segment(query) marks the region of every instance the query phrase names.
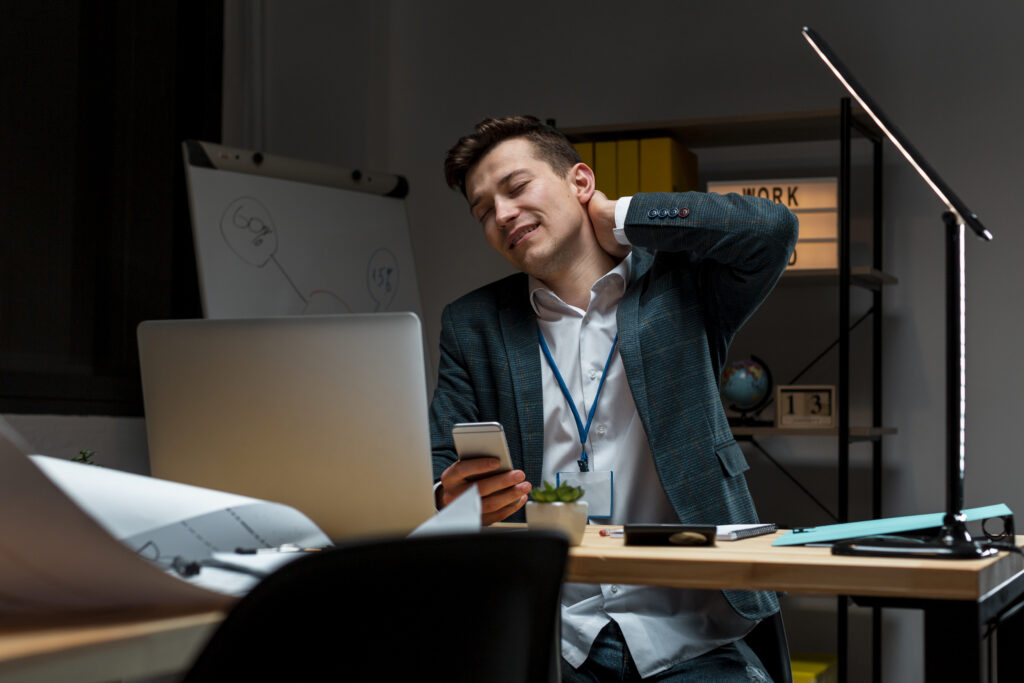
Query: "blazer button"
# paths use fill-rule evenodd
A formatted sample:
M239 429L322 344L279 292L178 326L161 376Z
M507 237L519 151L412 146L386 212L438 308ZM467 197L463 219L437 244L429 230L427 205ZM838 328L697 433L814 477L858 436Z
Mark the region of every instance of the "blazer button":
M678 212L678 216L681 218L687 218L690 213L690 209L686 207L681 207Z
M669 214L670 217L675 218L679 215L679 212L677 208L674 207L670 209Z
M659 210L658 214L659 218L664 218L668 217L669 213L670 212L666 209L663 208Z
M656 209L650 209L648 213L648 217L653 219L658 217L658 210Z

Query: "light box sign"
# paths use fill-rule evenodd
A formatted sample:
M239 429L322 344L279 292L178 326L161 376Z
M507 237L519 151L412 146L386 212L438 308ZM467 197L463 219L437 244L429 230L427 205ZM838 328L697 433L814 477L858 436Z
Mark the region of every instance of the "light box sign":
M763 197L784 205L799 218L799 238L789 265L789 269L836 269L838 265L838 240L837 179L833 177L815 178L730 181L708 181L708 191L720 194L737 193L742 195Z

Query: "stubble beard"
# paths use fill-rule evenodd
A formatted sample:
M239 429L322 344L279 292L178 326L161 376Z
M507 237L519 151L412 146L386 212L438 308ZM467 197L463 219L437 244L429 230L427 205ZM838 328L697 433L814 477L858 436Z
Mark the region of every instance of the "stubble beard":
M559 279L569 272L580 258L579 250L572 240L565 240L557 244L536 245L544 252L533 256L527 251L526 258L521 258L516 265L519 270L540 280L550 286L553 280ZM544 226L538 226L538 231L543 230ZM528 248L535 245L522 245Z

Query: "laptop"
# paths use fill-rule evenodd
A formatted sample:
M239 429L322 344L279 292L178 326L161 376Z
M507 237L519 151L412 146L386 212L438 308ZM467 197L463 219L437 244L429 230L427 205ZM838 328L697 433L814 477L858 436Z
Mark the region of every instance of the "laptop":
M251 319L147 321L139 325L138 337L151 473L156 477L287 504L305 513L334 541L361 537L406 534L434 513L424 361L420 321L412 312Z

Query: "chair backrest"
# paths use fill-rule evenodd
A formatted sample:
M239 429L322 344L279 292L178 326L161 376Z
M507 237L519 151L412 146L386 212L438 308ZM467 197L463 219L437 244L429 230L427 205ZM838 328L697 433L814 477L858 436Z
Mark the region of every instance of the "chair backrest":
M792 683L792 673L788 643L780 610L768 618L763 619L744 639L752 651L756 654L775 683Z
M310 680L331 677L350 681L395 679L508 682L542 681L548 679L555 657L558 599L568 548L565 537L561 534L520 530L353 543L301 558L268 577L236 605L198 658L185 680L189 682L278 678L282 680Z

